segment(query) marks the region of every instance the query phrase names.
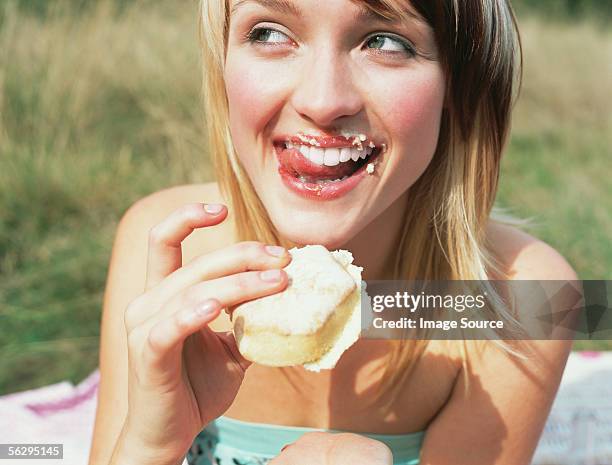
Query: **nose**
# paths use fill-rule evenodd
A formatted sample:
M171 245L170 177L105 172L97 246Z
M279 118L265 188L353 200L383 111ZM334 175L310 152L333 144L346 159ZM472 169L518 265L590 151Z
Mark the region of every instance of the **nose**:
M361 110L363 102L359 92L354 83L350 68L330 47L325 50L317 50L307 66L302 67L303 73L297 86L292 95L292 103L295 110L303 117L322 127L330 126L338 118L355 115Z

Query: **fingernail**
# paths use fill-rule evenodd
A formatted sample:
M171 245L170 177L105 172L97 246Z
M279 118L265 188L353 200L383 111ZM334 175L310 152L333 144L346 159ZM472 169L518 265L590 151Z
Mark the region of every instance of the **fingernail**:
M221 212L223 208L223 204L204 204L204 209L207 213L215 215Z
M267 270L260 272L260 277L263 281L272 282L277 282L281 280L281 270L277 269L269 269L271 270Z
M289 444L287 444L281 448L281 452L285 450L287 448L292 445L291 443Z
M280 246L266 245L265 248L266 252L271 255L277 257L281 257L285 254L286 250L285 248Z
M196 306L195 311L196 315L200 317L204 317L209 315L214 312L216 308L216 304L214 301L208 300Z

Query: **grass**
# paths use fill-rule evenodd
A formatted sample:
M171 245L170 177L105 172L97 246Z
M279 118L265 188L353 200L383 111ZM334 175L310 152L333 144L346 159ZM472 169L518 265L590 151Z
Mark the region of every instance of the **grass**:
M512 208L522 215L534 216L539 227L533 230L534 234L558 249L573 265L582 279L612 279L612 182L609 171L612 141L612 88L608 85L606 76L612 75L612 33L609 29L599 28L588 22L582 22L572 25L549 24L532 19L520 21L525 43L525 73L522 94L514 113L512 139L504 159L499 194L499 204Z
M101 305L112 241L119 217L136 199L167 186L213 180L202 130L203 113L198 103L200 72L196 36L195 1L178 7L171 3L136 0L123 5L120 15L111 2L99 2L76 14L58 7L32 13L14 1L1 2L0 11L0 394L36 387L66 379L78 382L96 367ZM558 249L574 265L582 279L611 279L612 180L605 168L609 165L612 125L609 107L612 102L611 89L604 76L611 76L612 34L591 22L549 24L540 20L525 18L522 22L526 59L525 86L515 113L513 137L504 160L498 203L521 215L535 216L540 226L532 232ZM580 342L577 348L612 348L610 341Z

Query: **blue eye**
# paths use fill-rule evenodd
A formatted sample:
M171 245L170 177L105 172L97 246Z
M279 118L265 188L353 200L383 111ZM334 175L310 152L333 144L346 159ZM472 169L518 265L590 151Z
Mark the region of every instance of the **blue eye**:
M407 41L389 35L377 34L370 37L366 42L366 44L376 44L374 49L379 51L377 53L393 55L398 53L405 54L412 56L416 55L416 51L414 49ZM382 48L386 42L392 45L386 50ZM397 45L393 45L394 42Z

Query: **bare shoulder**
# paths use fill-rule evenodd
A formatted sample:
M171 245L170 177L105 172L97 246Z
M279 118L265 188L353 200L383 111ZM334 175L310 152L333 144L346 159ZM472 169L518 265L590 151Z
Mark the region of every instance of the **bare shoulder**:
M127 340L124 322L124 313L129 303L142 293L145 286L149 231L172 212L185 204L195 202L224 203L215 183L177 186L152 193L132 204L123 215L116 231L108 273L101 323L100 352L100 379L95 422L89 460L90 465L107 464L121 430L127 411L127 381L128 377ZM232 228L228 218L222 223L214 227L197 229L183 241L183 263L188 262L193 257L221 247L232 238L230 233Z
M222 203L227 205L227 201L222 195L216 181L202 184L190 184L174 186L157 191L140 199L131 206L124 216L129 228L138 228L141 234L146 233L155 225L177 209L186 204L195 202L208 203ZM198 229L182 242L184 262L189 262L198 255L229 245L234 241L233 216L231 210L226 220L222 223L213 227Z
M487 238L496 256L510 280L559 281L578 281L579 277L573 267L561 253L545 242L513 225L506 224L492 220L489 224ZM571 346L571 341L550 339L552 340L528 341L528 345L539 353L542 359L556 360L556 366L562 370ZM573 291L562 294L558 294L556 299L551 303L551 313L575 306L576 295ZM488 358L507 358L508 354L503 351L497 352L493 351L488 354ZM525 312L531 311L530 307L525 307Z
M421 455L422 463L453 463L457 465L472 463L529 464L553 403L573 342L572 340L545 340L505 341L511 349L522 351L522 357L501 349L493 340L467 341L468 363L460 369L448 401L444 407L429 425ZM491 221L488 226L486 239L496 258L510 280L577 280L576 272L564 257L550 245L512 225ZM555 302L563 308L571 308L563 302ZM452 461L446 450L453 451ZM447 447L439 448L439 443L444 443ZM518 348L514 342L523 342ZM517 403L517 392L521 400Z
M508 274L510 279L517 280L578 280L576 272L566 259L556 250L552 246L515 226L491 220L487 228L487 240L503 268Z
M545 242L513 225L491 220L487 228L487 241L494 255L507 277L491 276L490 279L506 279L516 281L520 280L529 281L575 281L579 280L577 273L568 261L561 253ZM575 293L567 293L568 302L557 299L555 304L565 308L571 308L574 304ZM485 344L481 341L470 341L474 344L473 352L480 352L482 347L491 344ZM568 349L567 344L559 344L553 351L557 350L562 346L561 353ZM553 347L548 341L543 341L542 346ZM497 354L498 357L504 357L508 355L502 351ZM530 311L529 307L525 307L526 312ZM563 353L557 355L564 357ZM536 340L531 342L536 344Z
M194 202L217 203L224 203L223 199L216 182L208 182L210 183L180 185L167 188L154 192L136 201L127 211L124 217L150 218L150 222L156 223L164 218L173 211L186 203Z
M170 204L187 200L195 200L210 203L224 201L217 182L210 182L198 184L186 184L168 187L152 193L140 199L137 203L160 202L166 202Z

